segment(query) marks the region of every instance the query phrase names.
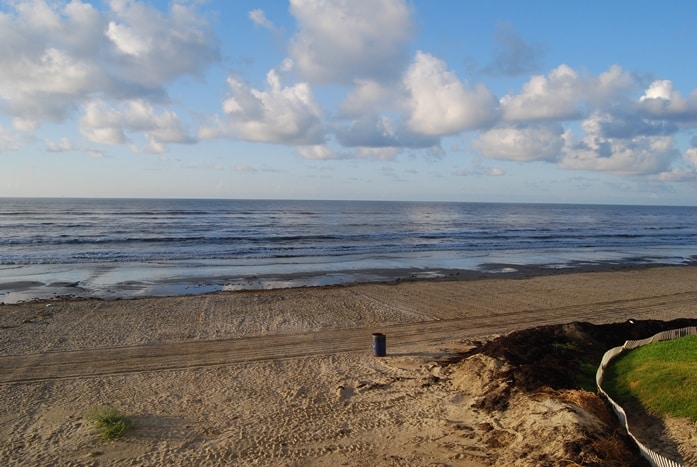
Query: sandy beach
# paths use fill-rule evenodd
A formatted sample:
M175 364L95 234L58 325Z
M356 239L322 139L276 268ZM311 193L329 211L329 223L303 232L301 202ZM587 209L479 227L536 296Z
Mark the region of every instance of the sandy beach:
M449 358L497 335L541 325L585 321L597 324L650 319L697 318L697 268L674 266L597 272L565 273L509 279L406 281L396 283L236 292L195 296L125 300L46 301L0 306L0 457L5 465L539 465L543 457L553 465L574 465L564 441L588 434L604 421L588 417L556 396L516 394L507 411L493 412L479 408L476 402L493 387L498 362L479 357L448 365ZM103 442L84 416L96 405L112 405L134 419L137 427L117 441ZM387 357L377 358L371 355L371 333L384 332L387 336Z

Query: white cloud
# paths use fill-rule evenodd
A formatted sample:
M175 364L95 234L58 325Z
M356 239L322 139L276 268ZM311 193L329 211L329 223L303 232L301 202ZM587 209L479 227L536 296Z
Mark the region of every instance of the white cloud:
M687 149L683 155L683 158L693 166L693 168L697 168L697 147L691 147Z
M682 158L684 162L683 166L674 168L671 170L660 173L657 178L662 181L675 182L697 182L697 147L694 146L689 148L683 153Z
M253 23L266 29L272 30L276 29L272 22L266 17L265 12L261 9L256 9L249 11L248 15L250 19Z
M640 175L655 174L666 171L674 159L678 156L673 137L664 135L654 136L639 135L628 138L618 138L608 137L603 134L603 123L613 117L603 114L594 114L585 120L582 125L584 133L580 141L576 141L569 130L565 135L564 157L559 161L562 168L589 170L613 173L620 175Z
M601 73L596 77L591 76L587 78L586 94L585 99L590 102L593 107L605 109L615 105L619 98L620 104L626 104L625 92L633 90L638 87L638 80L634 75L624 70L619 65L613 65L606 71Z
M504 120L511 122L523 122L547 120L552 121L579 120L596 110L626 108L631 105L626 93L637 88L638 83L634 76L624 71L621 67L614 65L607 71L596 76L580 74L567 65L561 64L546 76L540 75L533 76L523 85L520 94L508 94L500 98Z
M355 120L348 126L336 128L336 135L338 142L347 147L391 147L428 148L440 144L440 139L435 136L425 135L414 132L401 121L396 121L384 115L375 117L369 116Z
M85 107L85 113L80 120L80 128L83 135L91 141L104 144L116 145L125 143L126 139L123 126L121 114L117 110L110 108L104 101L94 101L88 103Z
M385 84L372 80L356 80L355 85L352 91L344 100L341 105L340 110L341 116L347 118L378 114L391 111L400 112L408 111L407 104L408 94L403 87L393 83Z
M0 152L11 150L15 150L19 148L19 142L16 136L11 134L10 132L1 125L0 126Z
M358 79L382 81L399 76L408 59L406 46L412 35L413 28L410 11L404 0L290 0L290 12L298 22L298 31L291 41L290 54L297 66L298 72L306 79L313 83L342 83L349 84Z
M583 114L579 108L579 101L583 95L584 85L575 71L566 65L561 65L550 72L548 77L540 75L534 76L524 85L521 93L517 95L506 95L501 100L504 119L508 121L519 121L565 119L577 118Z
M252 141L308 145L321 143L324 137L319 106L315 102L313 94L309 84L301 82L291 86L283 86L277 70L272 70L267 73L267 89L263 91L251 87L233 76L228 76L229 96L223 103L223 109L226 115L225 120L217 122L217 126L202 128L198 135L202 138L209 138L225 136L244 139ZM287 63L282 67L287 68Z
M536 161L541 160L558 163L559 167L567 169L600 171L621 175L645 175L662 174L664 178L684 176L667 171L680 154L674 146L674 135L688 122L697 117L697 93L694 100L685 99L674 90L669 80L654 81L639 99L633 100L628 93L641 89L637 78L616 65L597 76L581 75L566 65L561 65L545 76L533 76L522 88L520 94L508 94L501 99L504 120L491 129L483 131L471 146L487 157L520 161ZM581 121L581 136L575 136L571 128L575 120Z
M165 144L170 143L188 144L194 142L175 112L165 110L158 113L151 104L142 100L133 100L121 104L118 108L114 108L102 101L94 101L87 104L85 108L85 113L80 120L80 128L83 135L91 141L104 144L123 144L131 141L131 150L137 150L137 146L133 144L127 134L135 135L143 133L147 141L145 148L148 152L159 153L165 151Z
M616 126L615 117L604 113L595 113L582 122L580 139L570 128L566 129L558 123L502 125L481 133L479 137L471 144L473 148L489 158L528 162L535 161L544 161L557 163L560 168L576 170L586 170L611 173L619 175L645 175L658 174L666 171L679 154L674 145L674 138L668 134L640 134L635 133L624 135L622 131L608 131L609 127Z
M0 41L4 46L0 52L0 101L5 100L7 112L17 118L39 121L43 120L58 121L64 119L75 103L85 96L95 92L106 83L104 74L95 63L85 59L67 47L63 33L69 39L70 33L55 25L39 30L40 25L59 21L58 17L50 9L38 7L43 2L34 2L36 9L20 9L27 17L14 18L8 15L0 15ZM55 38L49 35L55 33Z
M143 100L136 100L134 101L129 101L123 114L123 120L130 131L144 133L150 140L165 143L171 143L188 144L194 141L191 137L175 112L167 110L157 113L151 104Z
M652 83L640 99L640 108L644 117L648 118L661 119L677 123L683 123L694 124L697 120L697 92L694 92L685 99L680 92L674 90L672 81L668 80L657 80Z
M394 160L401 151L401 148L393 147L383 147L379 148L371 147L362 147L357 149L356 153L356 157L362 159L373 159L377 160L386 161Z
M52 152L60 152L69 151L75 149L73 145L68 138L63 137L56 141L47 141L47 151Z
M648 99L656 99L671 100L673 95L672 82L669 80L658 80L651 83L650 87L647 89L645 93L640 99L642 102Z
M237 172L238 173L255 173L259 171L254 167L248 165L244 165L238 164L233 167L233 171Z
M312 145L310 146L299 146L297 150L301 157L308 160L332 160L344 158L325 145Z
M506 171L502 168L498 167L487 167L480 158L478 158L472 161L472 169L459 169L454 171L452 175L459 176L474 176L481 177L479 176L499 177L505 175Z
M657 179L664 182L697 182L697 170L693 169L675 168L670 171L662 172L658 174Z
M105 155L103 151L92 149L88 149L85 151L88 156L89 157L95 159L101 159L105 157Z
M131 28L123 24L118 24L112 20L108 25L106 32L107 37L114 43L116 47L121 53L135 57L142 57L148 54L152 46L152 37L145 37L139 34Z
M473 142L472 147L489 158L520 161L555 161L561 154L564 144L562 136L564 130L560 125L552 124L539 124L535 125L501 126L482 132L478 138Z
M671 80L654 80L640 99L640 105L646 116L657 118L670 118L687 112L689 108L688 102L684 100L680 93L673 90L673 86Z
M20 64L26 67L21 71L26 74L23 81L14 85L14 90L21 93L38 92L44 94L58 94L79 95L84 92L93 90L92 79L98 79L101 73L90 64L80 60L56 48L46 48L38 61L28 64Z
M26 132L30 132L36 130L40 123L36 120L28 118L16 117L12 121L13 127L17 130Z
M494 121L498 113L498 103L492 93L483 85L478 85L468 88L460 81L454 72L447 70L445 62L423 52L417 52L415 59L404 78L404 85L410 94L409 101L410 114L407 124L412 131L431 136L452 134L489 125Z
M172 3L168 12L163 12L152 6L142 2L121 0L111 0L109 5L116 18L109 23L106 34L112 43L115 56L110 64L115 70L121 80L149 88L157 88L181 76L190 74L197 75L209 64L219 59L219 55L212 31L207 23L197 15L194 7L181 2Z
M156 98L162 100L166 96L165 85L184 75L197 75L209 64L218 59L218 49L211 29L197 14L192 5L176 1L164 12L144 2L119 0L108 2L109 11L100 11L90 4L78 0L60 1L33 0L10 3L4 12L0 12L0 92L0 108L14 118L31 123L36 128L43 121L61 122L68 118L85 103L95 99L118 101L124 98Z

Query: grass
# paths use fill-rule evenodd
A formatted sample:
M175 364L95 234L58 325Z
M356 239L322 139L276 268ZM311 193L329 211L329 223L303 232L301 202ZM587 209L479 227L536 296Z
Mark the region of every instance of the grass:
M677 339L651 344L623 353L609 365L605 379L604 388L617 403L637 401L651 414L657 416L673 416L697 421L697 334Z
M87 417L89 421L93 423L100 433L102 438L106 440L110 440L118 438L123 435L134 426L134 422L120 413L116 408L108 406L97 406L92 408Z

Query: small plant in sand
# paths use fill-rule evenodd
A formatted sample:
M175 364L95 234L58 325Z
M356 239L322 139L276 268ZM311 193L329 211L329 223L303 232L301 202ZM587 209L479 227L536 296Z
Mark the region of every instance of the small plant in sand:
M110 440L118 438L125 434L128 430L134 426L134 422L121 414L116 408L109 406L97 406L92 408L88 414L87 419L97 427L103 439Z

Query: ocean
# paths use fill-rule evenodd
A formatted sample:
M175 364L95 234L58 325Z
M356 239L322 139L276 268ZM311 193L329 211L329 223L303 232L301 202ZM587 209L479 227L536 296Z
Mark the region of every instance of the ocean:
M470 271L482 274L512 274L524 268L575 269L620 265L689 264L697 263L697 207L409 202L131 199L28 199L0 198L0 303L67 297L123 298L206 293L214 291L342 284L416 278L446 277Z

